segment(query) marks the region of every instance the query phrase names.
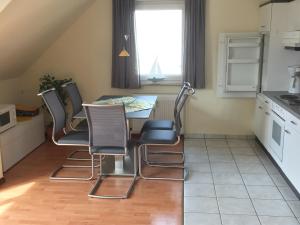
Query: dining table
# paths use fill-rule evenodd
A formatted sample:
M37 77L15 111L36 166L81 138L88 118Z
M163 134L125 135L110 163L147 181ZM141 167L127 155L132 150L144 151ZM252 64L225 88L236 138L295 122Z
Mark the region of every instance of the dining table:
M139 119L145 120L149 119L155 108L157 101L157 96L149 95L136 95L132 96L110 95L104 95L92 102L92 104L106 104L124 104L125 108L125 114L128 125L130 120ZM125 175L132 174L137 172L137 168L133 168L135 164L133 160L137 160L137 156L134 155L134 151L130 150L126 156L107 156L102 160L101 167L103 175ZM76 119L86 119L85 111L81 111L72 118Z

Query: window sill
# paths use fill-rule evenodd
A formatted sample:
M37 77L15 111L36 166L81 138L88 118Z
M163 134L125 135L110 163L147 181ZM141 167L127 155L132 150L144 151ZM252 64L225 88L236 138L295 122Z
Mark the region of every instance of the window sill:
M145 81L141 81L141 86L181 86L181 81L163 81L157 82Z

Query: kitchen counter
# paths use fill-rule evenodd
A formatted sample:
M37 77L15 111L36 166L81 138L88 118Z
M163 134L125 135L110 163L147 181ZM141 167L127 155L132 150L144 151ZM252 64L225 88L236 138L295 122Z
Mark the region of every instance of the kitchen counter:
M294 95L299 96L300 99L300 94L292 94L286 91L266 91L262 93L280 106L293 115L299 119L300 119L300 104L296 106L297 105L290 105L280 100L279 97L281 95Z

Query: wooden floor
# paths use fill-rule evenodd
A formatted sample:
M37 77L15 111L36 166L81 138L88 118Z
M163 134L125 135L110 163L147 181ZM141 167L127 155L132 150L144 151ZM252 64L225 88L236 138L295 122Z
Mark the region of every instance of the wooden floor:
M88 225L92 224L115 225L124 224L139 225L179 225L183 224L183 182L154 181L138 180L130 198L125 200L114 200L92 199L88 198L87 195L94 181L80 182L50 181L48 177L51 171L62 163L66 155L72 150L71 148L59 147L47 142L41 146L5 174L6 182L0 186L0 224L5 225L26 224L30 225L41 224L73 225L80 224ZM127 180L108 180L103 187L103 192L109 191L114 192L122 191L128 182ZM157 174L161 171L151 169L146 171L148 173ZM174 176L181 175L181 171L173 170ZM88 175L88 170L79 171L83 175ZM182 148L182 144L179 144L178 150ZM117 190L112 187L118 187Z

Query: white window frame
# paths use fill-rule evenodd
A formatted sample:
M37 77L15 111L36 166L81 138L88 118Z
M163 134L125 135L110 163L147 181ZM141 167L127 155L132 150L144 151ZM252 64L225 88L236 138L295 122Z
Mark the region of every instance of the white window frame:
M137 0L136 3L136 10L158 10L177 9L181 9L182 11L182 54L183 54L184 46L184 29L185 9L185 5L184 0ZM180 75L173 75L171 74L167 75L165 79L161 81L155 82L151 81L147 78L145 76L141 76L141 84L142 86L151 85L181 85L183 78L183 66L182 69L182 74ZM183 65L183 55L182 56L182 67Z

